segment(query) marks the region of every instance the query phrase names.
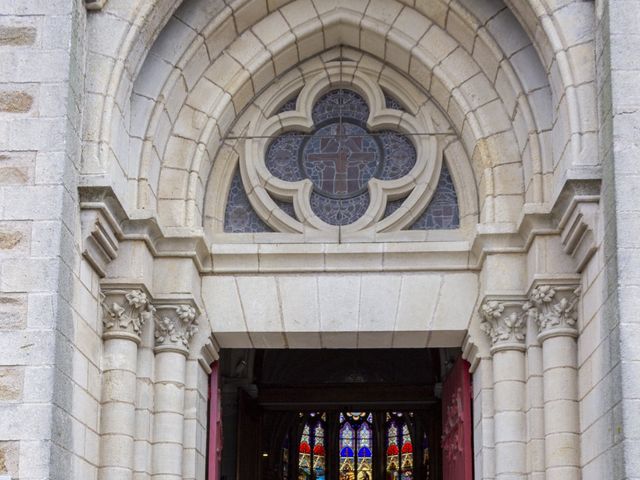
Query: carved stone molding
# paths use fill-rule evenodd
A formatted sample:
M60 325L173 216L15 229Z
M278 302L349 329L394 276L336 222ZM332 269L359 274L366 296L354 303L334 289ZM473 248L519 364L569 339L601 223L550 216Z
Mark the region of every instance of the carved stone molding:
M577 321L578 317L577 306L580 295L580 287L576 284L555 285L551 284L541 284L536 286L531 290L526 308L535 319L539 330L539 338L541 342L545 339L554 336L566 335L576 337L578 336Z
M491 353L503 350L525 350L525 346L527 319L527 311L522 308L525 306L526 300L522 297L509 297L500 299L492 298L487 298L482 304L480 308L480 313L483 320L480 327L489 336L491 344Z
M193 302L187 301L183 303L179 302L166 303L162 302L156 303L155 328L154 334L155 338L155 352L168 351L173 351L187 355L189 351L191 340L198 330L198 323L199 311Z
M139 344L142 327L148 319L154 315L154 308L151 304L147 293L140 286L130 285L114 286L102 286L101 299L103 330L103 339L119 338L131 340Z

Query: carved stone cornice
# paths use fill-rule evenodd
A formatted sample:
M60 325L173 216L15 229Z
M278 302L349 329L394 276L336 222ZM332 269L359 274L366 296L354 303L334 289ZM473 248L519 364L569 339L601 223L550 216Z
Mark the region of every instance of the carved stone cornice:
M538 326L539 333L538 338L541 343L547 338L555 336L565 336L578 337L577 321L578 317L577 306L580 295L580 287L576 284L538 284L531 290L526 308L535 319Z
M480 307L480 314L483 320L480 327L489 337L491 344L491 354L504 350L516 350L525 351L525 346L527 321L527 311L523 309L527 300L523 297L506 296L508 297L496 298L487 297Z
M127 241L143 241L153 257L174 258L191 258L199 272L211 271L211 258L208 243L201 230L187 227L161 227L154 214L144 211L135 211L130 214L126 212L114 191L109 187L101 186L82 185L78 187L80 202L83 244L83 255L96 270L100 276L104 277L109 263L116 258L120 244Z
M155 352L172 351L187 355L188 356L191 340L198 330L198 324L199 310L195 302L187 301L176 301L170 302L160 301L155 304L156 310L154 330L155 344Z
M118 338L129 340L139 344L141 340L140 336L142 327L148 319L153 317L154 309L147 293L141 286L133 285L110 285L101 287L101 299L103 330L103 340Z

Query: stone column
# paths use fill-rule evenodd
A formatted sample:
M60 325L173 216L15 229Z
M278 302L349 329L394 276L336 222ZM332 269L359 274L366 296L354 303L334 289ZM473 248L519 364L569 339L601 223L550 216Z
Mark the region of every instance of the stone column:
M538 338L543 350L544 419L545 431L545 471L547 480L577 480L581 479L580 466L580 453L577 362L577 315L576 306L580 295L576 285L563 285L559 286L541 285L531 290L529 308L536 319L539 330Z
M104 480L131 480L133 473L133 462L135 427L136 373L138 347L140 343L140 332L145 320L153 315L153 309L145 292L140 289L117 286L102 286L103 334L104 343L101 424L101 441L99 479Z
M157 480L171 480L182 479L182 466L186 361L189 351L190 340L197 330L197 312L192 303L156 304L157 312L155 320L155 373L154 396L155 400L152 463L152 479Z
M488 299L481 305L481 314L483 318L482 329L489 336L491 344L491 354L493 358L495 450L496 463L495 468L496 478L513 480L526 478L526 445L525 382L525 347L526 315L523 310L524 298L516 297L504 297L499 300L495 299Z

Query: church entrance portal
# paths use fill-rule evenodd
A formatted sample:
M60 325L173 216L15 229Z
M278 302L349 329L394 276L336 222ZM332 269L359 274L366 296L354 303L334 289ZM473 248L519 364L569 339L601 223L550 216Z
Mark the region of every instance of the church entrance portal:
M467 364L456 356L458 352L438 349L332 350L227 349L220 352L219 381L221 396L222 448L220 458L220 478L224 480L417 480L471 480L471 392Z

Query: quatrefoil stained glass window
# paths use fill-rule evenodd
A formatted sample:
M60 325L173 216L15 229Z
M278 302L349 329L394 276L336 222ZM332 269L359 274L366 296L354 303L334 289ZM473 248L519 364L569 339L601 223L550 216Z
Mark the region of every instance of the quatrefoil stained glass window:
M318 218L329 225L342 226L354 223L364 215L370 204L369 182L373 179L394 180L406 177L416 165L417 157L416 148L409 136L393 129L369 130L367 123L371 109L362 96L353 90L342 88L324 94L314 104L312 110L313 129L309 132L288 131L275 136L268 144L264 160L265 166L274 177L287 182L296 182L307 178L313 185L309 200L310 208ZM459 216L457 198L448 169L443 162L440 180L431 203L408 229L450 229L459 227ZM225 232L247 232L272 231L254 212L243 188L240 172L235 172L225 212ZM292 218L296 218L292 203L273 198L277 206ZM402 104L385 92L385 108L404 111ZM404 202L406 197L387 202L386 216L393 214ZM280 107L278 113L294 110L296 106L295 96Z
M312 113L314 128L313 133L305 135L299 132L287 132L276 138L267 149L265 164L272 174L285 181L296 181L307 178L314 184L310 201L312 209L320 219L331 225L345 225L355 222L364 214L369 204L368 182L373 178L392 180L406 176L416 163L416 150L408 137L392 130L372 132L367 128L366 122L369 116L369 108L362 96L349 89L339 89L328 92L315 103Z

